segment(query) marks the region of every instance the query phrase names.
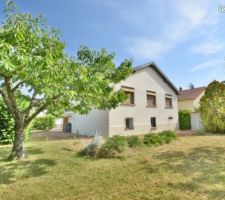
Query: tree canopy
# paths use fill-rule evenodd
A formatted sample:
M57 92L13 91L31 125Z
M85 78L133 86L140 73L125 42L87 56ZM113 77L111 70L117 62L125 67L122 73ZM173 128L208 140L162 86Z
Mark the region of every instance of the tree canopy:
M106 50L94 51L82 45L78 50L76 56L68 56L65 52L65 43L60 40L60 36L58 31L48 26L42 16L33 16L28 13L21 13L14 9L14 4L8 3L6 7L6 18L3 22L0 28L0 93L8 110L12 115L15 120L15 131L17 136L23 134L18 132L22 132L37 115L44 110L49 110L52 112L57 112L66 109L74 112L83 114L88 113L92 108L101 109L109 109L114 108L126 98L122 91L115 91L114 85L127 78L131 71L131 60L124 60L117 68L113 61L116 54L108 54Z
M200 111L201 117L203 124L204 127L207 131L217 133L225 133L225 86L222 82L214 81L208 85L205 91L205 93L202 97L200 101Z

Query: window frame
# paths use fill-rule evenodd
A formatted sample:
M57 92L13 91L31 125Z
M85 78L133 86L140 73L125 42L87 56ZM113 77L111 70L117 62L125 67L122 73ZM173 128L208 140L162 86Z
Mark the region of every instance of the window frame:
M129 106L135 106L135 92L134 88L126 86L121 86L121 89L125 92L123 93L128 93L132 94L132 99L130 99L130 104L129 102L125 102L130 98L128 98L122 103L122 105Z
M134 118L132 117L126 117L125 120L125 130L134 130ZM132 120L130 121L132 122L128 121L128 127L127 124L127 120ZM130 125L130 123L131 123L131 124Z
M157 118L155 117L150 117L151 129L157 129ZM155 120L153 124L152 122L153 118ZM155 126L152 125L155 124Z
M147 89L146 94L147 106L145 107L156 108L157 106L157 99L156 92L154 91L148 91ZM148 96L154 97L154 105L149 105L148 102Z
M165 97L165 108L168 109L173 109L173 100L172 95L168 94L166 94ZM167 100L170 100L170 104L168 107L167 104Z

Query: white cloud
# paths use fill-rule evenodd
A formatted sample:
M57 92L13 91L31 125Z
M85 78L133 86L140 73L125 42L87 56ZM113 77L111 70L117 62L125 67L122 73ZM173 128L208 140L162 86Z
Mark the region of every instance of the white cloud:
M217 70L219 67L219 69L223 67L224 65L224 61L222 61L218 59L213 59L215 60L210 60L199 64L194 66L194 67L191 68L190 72L195 72L211 68L212 70L212 68Z
M156 29L154 33L150 32L148 34L148 29L147 27L150 21L143 21L148 18L142 18L141 24L145 23L146 27L145 32L134 37L125 37L125 45L127 50L134 58L145 59L153 59L161 57L165 54L170 50L174 48L180 44L196 37L200 37L207 34L206 29L209 29L213 31L213 27L218 23L218 15L211 12L211 1L197 1L188 1L174 1L170 6L169 4L168 10L161 9L160 15L166 15L163 19L163 26L158 28L159 30ZM207 52L215 51L222 47L217 46L217 48L212 46L207 46ZM135 21L135 25L140 17L138 16ZM171 11L168 13L162 13L162 10L165 12ZM170 16L167 18L166 16Z
M192 47L191 52L192 50L192 53L200 54L204 54L206 55L210 54L214 54L218 52L224 48L224 44L218 41L210 41L202 43L196 45Z

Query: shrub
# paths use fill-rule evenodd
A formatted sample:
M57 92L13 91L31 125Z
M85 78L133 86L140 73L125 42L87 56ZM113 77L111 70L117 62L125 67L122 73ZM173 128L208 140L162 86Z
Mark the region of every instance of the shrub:
M100 147L99 154L100 157L108 158L109 157L114 157L119 153L123 152L125 150L126 146L126 139L124 137L120 136L114 136L112 137L107 139L105 143Z
M86 156L97 157L98 155L97 156L98 150L98 145L94 143L92 143L90 144L78 153L80 154L78 155L82 156Z
M142 145L142 140L137 136L128 136L127 139L128 146L132 148L133 147L143 146Z
M163 131L159 133L159 136L163 138L164 142L168 144L169 143L173 140L177 138L177 136L175 132L170 130L165 130L167 131Z
M203 126L204 127L206 131L216 133L225 133L225 84L222 82L214 81L208 85L205 91L205 93L202 97L200 101L200 113Z
M13 140L14 136L14 120L11 115L7 110L1 99L0 102L0 144L11 144Z
M146 134L144 137L143 143L148 146L155 146L160 145L164 143L164 139L162 136L161 138L159 134L148 133L150 134Z
M46 130L54 128L55 124L55 117L54 117L50 115L45 115L47 116L38 117L33 120L32 125L32 129L35 130Z
M191 120L190 111L186 110L182 110L180 111L179 112L179 126L181 130L187 130L191 129Z

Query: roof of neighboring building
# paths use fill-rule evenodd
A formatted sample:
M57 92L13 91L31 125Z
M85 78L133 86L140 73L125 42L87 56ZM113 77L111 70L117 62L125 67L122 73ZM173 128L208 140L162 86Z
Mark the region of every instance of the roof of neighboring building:
M200 87L192 89L184 90L179 91L180 95L178 95L178 101L185 100L193 100L195 99L205 91L206 87Z
M169 86L174 90L177 95L179 95L179 91L178 90L175 86L169 79L160 69L154 62L150 62L148 63L134 67L133 70L134 74L137 70L138 71L145 68L150 67L154 68L154 69L163 79L166 83L168 83Z

